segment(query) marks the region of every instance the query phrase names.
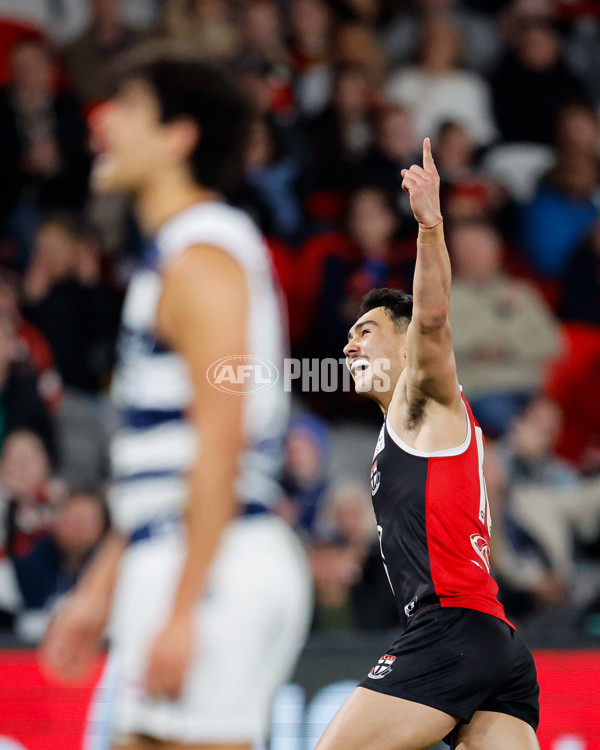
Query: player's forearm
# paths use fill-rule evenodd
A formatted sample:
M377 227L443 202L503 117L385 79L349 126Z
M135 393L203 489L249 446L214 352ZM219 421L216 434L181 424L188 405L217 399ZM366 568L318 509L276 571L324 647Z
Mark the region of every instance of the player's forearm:
M203 441L205 447L197 464L190 476L190 486L185 518L187 530L187 543L185 560L180 577L172 611L172 617L190 614L204 589L209 570L225 529L231 520L236 510L236 499L234 489L237 460L232 462L231 455L237 456L237 452L233 450L211 448L210 441Z
M446 323L449 315L451 273L450 262L444 238L443 224L441 223L431 229L424 229L420 228L417 243L417 257L413 285L413 321L418 324L422 331L433 330Z
M104 602L109 606L115 585L122 557L127 545L127 538L123 535L116 531L111 531L107 536L95 554L77 586L77 593L92 597L96 600Z

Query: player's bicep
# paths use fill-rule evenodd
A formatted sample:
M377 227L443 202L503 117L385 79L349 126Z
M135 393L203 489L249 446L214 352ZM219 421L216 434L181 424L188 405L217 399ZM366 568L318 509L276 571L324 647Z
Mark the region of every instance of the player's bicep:
M227 446L226 454L234 460L242 439L243 382L228 382L228 391L217 389L209 381L208 371L213 363L227 357L237 357L245 355L248 312L248 295L245 275L239 263L231 256L217 247L190 247L167 268L159 309L158 321L159 333L185 359L193 391L190 418L201 432L203 446L209 446L217 452L220 447Z
M451 405L460 401L460 392L458 384L455 359L452 346L452 338L449 320L441 321L439 325L423 328L414 318L407 329L407 387L411 390L416 390L434 400L445 405Z

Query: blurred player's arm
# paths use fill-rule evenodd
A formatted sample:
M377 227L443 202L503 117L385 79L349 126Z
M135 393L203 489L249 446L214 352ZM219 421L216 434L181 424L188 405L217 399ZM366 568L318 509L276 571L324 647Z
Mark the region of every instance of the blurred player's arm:
M207 575L224 530L236 511L234 486L243 439L242 417L244 405L243 384L238 384L239 393L230 393L215 389L208 381L207 372L211 364L224 357L244 355L246 348L248 305L246 282L241 266L230 256L215 247L192 247L172 262L166 271L157 320L160 335L185 358L193 388L193 401L189 416L201 439L197 461L189 476L189 495L186 508L187 540L186 555L170 615L151 652L147 677L147 689L150 694L176 696L181 690L194 645L194 617L198 601L206 582Z
M107 536L97 551L75 589L62 603L49 625L41 651L41 663L54 674L66 680L76 680L82 678L90 667L93 658L101 647L109 617L113 593L122 556L127 544L127 537L113 530Z
M416 165L402 171L404 191L408 192L413 213L419 224L416 262L413 285L413 316L407 332L407 384L409 400L424 395L446 406L454 407L460 405L460 392L458 386L450 325L450 293L451 273L450 262L444 238L439 192L440 179L432 157L430 141L427 137L423 144L423 168Z

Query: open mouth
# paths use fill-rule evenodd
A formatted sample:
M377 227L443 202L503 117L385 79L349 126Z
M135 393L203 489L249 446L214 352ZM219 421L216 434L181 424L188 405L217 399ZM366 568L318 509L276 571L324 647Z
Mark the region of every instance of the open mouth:
M370 366L370 361L365 358L357 358L351 362L350 367L350 372L354 375L366 371Z

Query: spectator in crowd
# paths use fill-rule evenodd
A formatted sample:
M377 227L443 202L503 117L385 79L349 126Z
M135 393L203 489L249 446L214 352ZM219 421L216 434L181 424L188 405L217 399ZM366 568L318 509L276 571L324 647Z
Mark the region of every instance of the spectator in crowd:
M567 267L563 286L564 290L560 307L560 315L563 320L583 322L600 326L600 219L590 234L573 255Z
M451 291L453 339L459 377L476 417L484 429L495 435L502 434L510 422L540 388L545 365L559 351L560 343L555 319L535 288L528 283L508 276L502 272L502 245L500 237L492 226L481 223L468 223L455 226L449 236L454 278Z
M359 614L354 607L351 597L352 588L360 581L361 573L360 563L356 558L354 549L341 534L322 532L314 539L309 552L314 588L314 605L313 628L315 632L356 630L359 626Z
M0 610L10 611L16 618L16 631L28 640L39 640L44 632L52 611L58 600L72 589L107 529L107 514L104 502L94 494L84 491L74 491L55 510L46 535L36 540L29 552L18 557L0 561Z
M384 104L376 109L374 119L374 141L364 158L358 163L353 171L352 184L356 186L367 184L380 186L394 196L397 207L403 215L412 216L406 194L402 189L402 169L416 161L418 148L414 130L412 114L409 109L395 105Z
M91 18L89 26L82 34L63 49L63 54L70 83L79 100L89 108L95 104L108 99L110 95L111 78L109 74L109 66L116 56L142 38L142 34L137 30L127 26L123 18L123 8L121 0L91 0Z
M358 482L342 480L332 487L323 506L319 521L317 534L311 549L311 559L315 576L315 592L316 606L313 626L316 631L356 629L367 630L379 630L397 626L397 613L389 582L381 563L381 555L369 490Z
M420 2L391 4L394 12L380 34L382 48L391 64L395 66L407 63L416 56L420 29L423 21L436 16L448 17L459 33L461 40L461 53L468 68L482 73L488 71L496 61L501 51L501 40L492 19L485 16L485 12L494 13L493 4L489 0L479 3L462 3L457 0L418 0Z
M372 142L371 116L372 92L368 70L363 67L351 64L336 67L330 104L324 111L306 124L310 151L309 179L313 189L342 191L352 177L354 167L366 154Z
M54 426L38 389L38 379L31 362L18 358L18 343L14 324L8 317L2 316L0 320L0 444L11 431L19 429L31 430L41 439L52 458L56 458Z
M101 480L106 469L107 431L104 422L105 400L98 398L110 366L115 332L115 312L112 300L101 278L99 252L93 241L69 217L56 216L46 220L37 232L32 262L24 277L24 315L42 330L50 342L64 386L64 397L58 417L58 429L61 476L71 484Z
M168 35L177 40L190 42L202 49L207 56L219 59L229 58L238 52L240 40L239 30L234 22L234 11L232 2L228 0L167 0L164 18Z
M86 131L75 100L68 94L54 92L52 60L46 47L40 42L26 40L15 45L11 58L11 81L9 86L0 92L0 161L3 173L0 183L0 213L4 213L6 227L20 243L22 262L27 258L32 237L41 219L42 213L51 210L81 210L86 198L89 161L86 145Z
M16 337L16 345L15 362L32 366L37 376L38 390L49 413L54 414L60 406L62 399L62 385L60 377L55 367L53 352L47 339L37 327L23 317L20 308L20 301L21 279L15 272L0 269L0 316L6 318L13 324Z
M371 499L367 487L362 485L355 481L338 481L331 488L324 504L320 510L319 523L320 528L341 534L356 551L357 559L363 560L371 544L377 540L375 522Z
M513 48L509 49L491 79L495 117L503 138L508 141L520 141L553 144L555 136L557 115L561 106L573 99L582 98L584 94L580 81L569 69L564 60L561 42L557 32L547 21L535 21L523 22L516 33Z
M596 73L600 65L600 26L598 22L599 5L593 0L586 0L586 2L572 4L568 2L560 4L564 7L579 7L584 9L582 15L572 27L567 44L566 57L572 69L584 83L587 94L596 105L600 102L600 80Z
M413 112L416 132L418 139L433 135L444 121L451 120L461 123L479 146L488 145L496 138L496 130L492 115L490 95L486 81L472 71L460 69L458 65L461 47L461 42L458 31L448 18L434 17L424 22L421 31L421 41L418 64L413 67L401 68L393 74L387 85L385 94L389 101L410 108Z
M556 143L559 150L564 153L576 153L580 152L587 153L591 156L600 156L600 119L595 109L584 102L574 101L564 106L558 111L557 119Z
M383 82L385 70L385 59L378 44L374 31L366 25L357 23L347 23L340 26L335 36L334 51L334 60L337 65L355 65L363 67L368 73L374 87L378 88Z
M332 81L331 64L331 45L334 27L334 15L326 0L289 0L288 13L290 37L289 49L295 81L295 96L300 112L307 117L314 116L324 109L329 99Z
M443 197L445 213L449 220L454 221L473 219L492 219L503 207L506 201L505 197L499 186L490 179L476 163L477 147L466 126L454 121L446 121L440 125L435 140L436 164L443 183Z
M534 198L523 208L521 218L521 243L529 261L535 272L545 279L560 281L575 250L589 234L600 214L597 200L599 170L597 156L584 149L560 152L558 162L547 177L541 180Z
M33 258L24 278L24 315L45 334L55 355L57 367L66 388L96 394L106 373L106 362L98 369L95 351L103 346L113 336L115 315L110 298L100 276L100 262L97 249L90 244L74 220L67 215L57 215L46 220L36 233Z
M299 195L299 184L301 173L301 164L293 154L284 152L284 143L277 137L278 131L267 118L257 118L252 129L247 155L247 169L246 176L247 186L254 191L258 199L253 207L251 201L243 206L256 220L265 234L277 236L286 241L296 242L301 236L303 229L303 215Z
M561 423L561 412L555 403L545 398L540 398L530 404L521 416L517 418L499 447L499 453L508 477L509 501L508 513L512 522L517 545L530 551L568 588L577 586L575 554L576 540L590 543L598 540L600 533L600 477L582 480L574 469L555 454L555 446Z
M434 144L436 153L436 164L442 180L456 183L472 176L475 161L476 145L466 128L457 121L445 120L440 126L437 132Z
M540 397L532 401L514 421L499 448L499 454L506 468L509 486L530 485L545 487L546 489L572 487L577 484L579 476L573 467L554 453L555 445L561 427L561 415L559 407L548 398Z
M249 0L243 7L240 22L242 50L247 54L265 59L280 73L282 68L290 75L289 69L291 62L290 56L285 43L281 11L275 0Z
M53 506L61 497L64 489L61 483L51 480L49 457L41 440L35 433L24 430L16 430L7 436L3 444L0 456L0 553L8 557L17 557L27 553L31 550L36 539L46 534Z
M570 585L556 574L527 537L518 528L510 513L510 493L506 467L501 458L496 444L488 440L485 447L484 472L486 480L486 488L494 523L490 559L494 575L499 585L501 598L509 617L516 618L532 614L549 607L556 607L564 605L570 592Z
M292 418L288 434L286 454L282 484L285 496L280 509L282 515L296 528L308 537L314 532L316 520L321 508L329 484L328 467L330 444L329 428L326 422L313 414L302 414Z

